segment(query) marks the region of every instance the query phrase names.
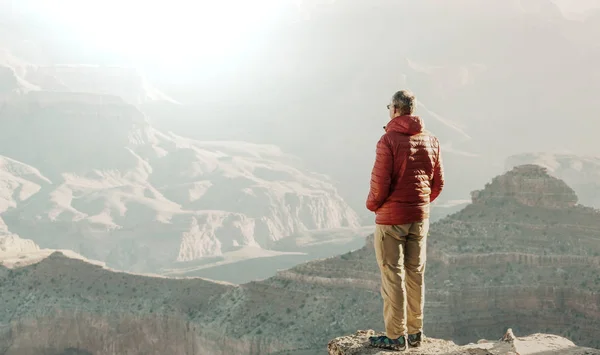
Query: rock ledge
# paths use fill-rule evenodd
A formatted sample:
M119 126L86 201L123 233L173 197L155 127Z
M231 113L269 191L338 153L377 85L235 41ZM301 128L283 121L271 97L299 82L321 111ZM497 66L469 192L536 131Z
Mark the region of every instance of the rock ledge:
M461 346L457 345L451 341L429 338L425 338L421 348L410 348L404 352L389 351L370 347L368 343L368 337L378 334L372 330L360 331L353 335L337 338L328 343L328 354L333 355L384 355L401 354L428 355L432 354L449 355L526 355L530 354L543 355L600 355L600 350L579 347L569 340L555 335L535 334L525 337L516 337L510 328L501 339L496 341L481 340L476 344L472 344Z

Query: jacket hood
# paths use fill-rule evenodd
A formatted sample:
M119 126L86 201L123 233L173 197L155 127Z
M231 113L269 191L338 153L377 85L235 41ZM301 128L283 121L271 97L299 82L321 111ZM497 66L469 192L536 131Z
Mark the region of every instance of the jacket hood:
M398 132L409 135L415 135L424 132L424 124L420 117L416 116L406 115L404 116L400 116L392 119L385 127L385 132Z

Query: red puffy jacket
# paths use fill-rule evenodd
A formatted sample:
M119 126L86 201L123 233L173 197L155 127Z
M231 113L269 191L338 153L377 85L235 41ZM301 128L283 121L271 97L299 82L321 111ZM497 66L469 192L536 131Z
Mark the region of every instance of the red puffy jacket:
M434 201L442 191L444 184L444 175L439 141L436 137L424 131L423 121L417 116L402 116L392 119L385 128L386 132L377 143L376 158L371 176L370 190L365 206L371 211L376 212L376 224L393 225L406 224L423 220L429 217L430 202Z

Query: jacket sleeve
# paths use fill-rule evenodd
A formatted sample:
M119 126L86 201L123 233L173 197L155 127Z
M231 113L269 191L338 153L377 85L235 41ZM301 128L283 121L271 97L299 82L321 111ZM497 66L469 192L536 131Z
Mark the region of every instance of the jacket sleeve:
M431 189L430 202L434 202L441 193L444 187L444 174L443 163L440 145L437 141L437 160L436 164L434 168L432 184L431 185Z
M391 148L384 134L377 144L376 153L376 157L373 169L371 174L370 189L366 204L367 209L374 212L382 205L389 196L394 164L393 156Z

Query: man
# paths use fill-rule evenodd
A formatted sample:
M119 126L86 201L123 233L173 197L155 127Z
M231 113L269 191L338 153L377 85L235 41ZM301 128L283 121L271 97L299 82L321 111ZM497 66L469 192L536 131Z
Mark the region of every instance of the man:
M375 161L371 176L370 190L366 203L368 209L376 213L376 228L374 242L377 260L381 273L384 321L387 336L370 337L371 346L401 351L406 349L406 343L414 347L420 346L423 332L424 278L426 255L426 242L429 226L429 213L430 205L440 194L444 185L444 178L439 140L424 130L424 125L421 119L413 114L416 104L415 96L409 91L403 90L393 94L391 105L387 105L391 121L384 127L385 133L377 144Z

